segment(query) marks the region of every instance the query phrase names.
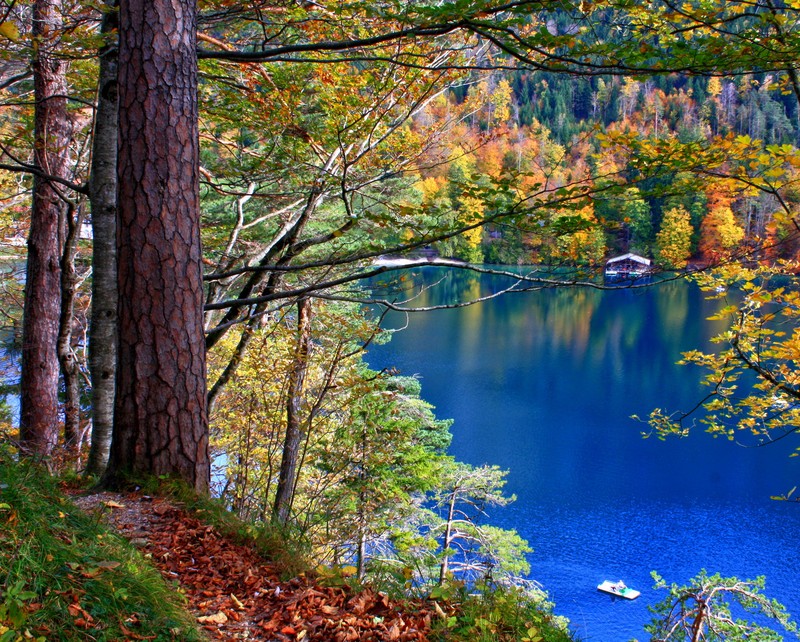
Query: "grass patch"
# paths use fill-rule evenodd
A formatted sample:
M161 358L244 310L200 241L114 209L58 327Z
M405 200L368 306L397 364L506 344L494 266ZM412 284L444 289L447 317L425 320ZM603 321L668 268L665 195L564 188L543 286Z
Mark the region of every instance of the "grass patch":
M77 508L59 492L56 481L42 468L19 461L0 444L0 642L16 642L20 640L157 640L204 640L176 587L167 585L159 573L126 541Z

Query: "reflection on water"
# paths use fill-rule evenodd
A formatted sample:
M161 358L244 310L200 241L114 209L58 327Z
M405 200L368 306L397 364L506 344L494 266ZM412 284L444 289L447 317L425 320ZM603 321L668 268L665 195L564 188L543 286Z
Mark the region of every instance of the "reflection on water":
M696 431L689 439L664 442L640 437L646 426L631 419L633 413L644 417L655 407L688 410L702 397L698 369L675 366L682 350L705 346L722 326L705 320L725 302L706 300L696 287L678 281L642 290L561 289L510 294L473 307L411 315L409 329L397 333L389 345L373 347L368 358L374 367L396 366L405 374L420 374L424 397L437 406L438 417L454 417L452 455L471 464L494 463L510 470L508 489L519 497L516 503L492 516L497 525L517 529L532 544L532 576L548 588L560 613L569 617L583 639L613 642L645 637L641 627L650 618L646 608L660 599L651 588L650 570L658 570L668 581L685 582L703 568L726 575L767 576L767 591L800 617L800 551L792 539L800 526L800 505L769 501L770 495L783 493L800 481L800 458L790 459L792 442L761 449L746 449ZM437 286L422 292L414 305L441 305L466 295L477 296L505 287L501 279L451 272ZM615 603L595 591L596 584L605 579L621 579L644 593L635 603ZM435 277L419 270L411 280L417 288ZM385 326L405 325L405 316L388 316Z

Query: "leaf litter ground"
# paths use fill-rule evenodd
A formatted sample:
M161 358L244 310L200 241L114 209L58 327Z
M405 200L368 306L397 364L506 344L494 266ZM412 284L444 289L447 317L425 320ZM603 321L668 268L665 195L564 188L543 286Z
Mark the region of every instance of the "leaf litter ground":
M168 581L177 583L185 594L191 611L211 639L278 641L313 640L331 642L362 641L427 641L433 612L419 604L397 603L381 593L368 589L356 593L346 588L322 586L312 578L303 576L286 581L280 580L274 566L249 547L232 541L170 501L137 493L124 495L104 492L72 498L84 510L101 515L113 528L147 555Z

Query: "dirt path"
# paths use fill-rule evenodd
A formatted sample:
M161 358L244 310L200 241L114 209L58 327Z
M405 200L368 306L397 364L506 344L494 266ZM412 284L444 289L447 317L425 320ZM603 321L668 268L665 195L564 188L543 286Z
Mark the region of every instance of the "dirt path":
M330 642L355 641L426 641L432 615L426 608L414 612L390 601L385 595L368 590L356 594L341 588L322 587L304 576L281 583L274 567L249 548L235 543L168 501L136 494L104 493L72 497L74 502L88 512L101 513L107 522L148 556L168 581L176 581L185 593L190 607L211 639L280 641L315 640Z

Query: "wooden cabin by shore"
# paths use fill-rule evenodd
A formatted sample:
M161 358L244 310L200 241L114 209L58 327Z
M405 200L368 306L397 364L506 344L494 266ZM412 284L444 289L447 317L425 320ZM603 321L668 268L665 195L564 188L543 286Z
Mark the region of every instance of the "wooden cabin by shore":
M605 276L609 278L636 278L650 274L652 270L652 262L648 259L632 253L628 253L623 255L609 259L605 265Z

